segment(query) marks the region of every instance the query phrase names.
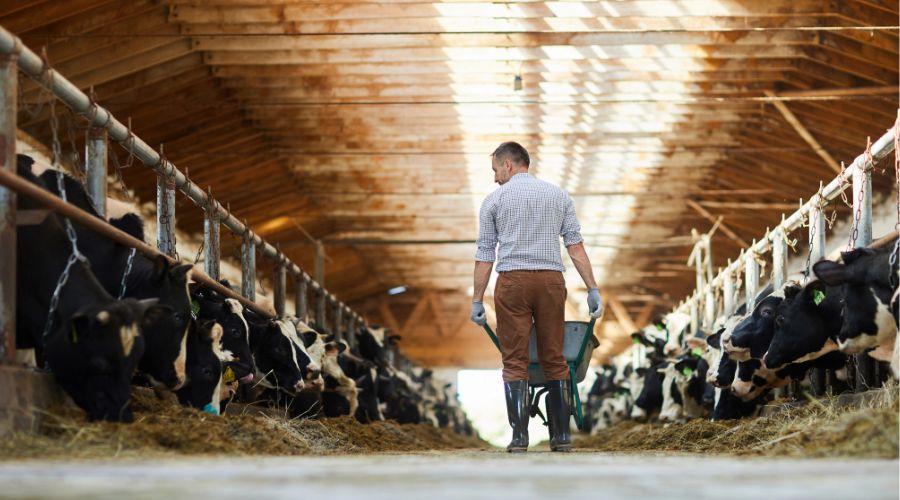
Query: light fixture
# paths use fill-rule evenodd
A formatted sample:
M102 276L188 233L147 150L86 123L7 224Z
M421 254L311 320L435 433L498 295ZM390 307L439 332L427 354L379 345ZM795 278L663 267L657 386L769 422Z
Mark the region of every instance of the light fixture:
M408 287L404 286L399 286L388 289L387 294L392 296L394 295L398 295L406 292Z

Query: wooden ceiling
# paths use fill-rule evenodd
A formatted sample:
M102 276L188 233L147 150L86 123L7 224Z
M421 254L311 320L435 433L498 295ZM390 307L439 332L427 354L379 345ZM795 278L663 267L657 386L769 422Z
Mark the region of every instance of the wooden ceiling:
M684 264L691 249L690 230L708 231L716 217L724 216L724 227L713 238L716 265L738 254L741 241L749 242L835 173L824 157L846 162L864 150L866 136L879 136L897 119L898 30L845 28L897 26L897 0L675 0L448 2L341 0L331 2L252 0L25 0L0 3L0 23L35 50L46 45L49 62L78 86L88 89L121 120L131 116L135 132L151 144L165 144L166 155L264 236L309 270L313 267L313 249L303 231L326 243L326 287L367 317L404 333L404 350L416 361L431 365L495 366L500 362L482 333L467 322L477 207L493 186L489 154L502 140L517 140L531 150L534 174L567 188L574 198L588 247L611 310L601 328L605 356L619 348L628 329L640 326L684 297L693 286L694 272ZM49 143L48 109L37 106L44 97L34 82L22 81L21 128ZM125 183L144 200L152 201L155 178L141 167L125 170ZM570 274L570 318L584 317L584 291L576 274ZM177 224L188 231L202 228L201 212L182 199ZM81 149L81 122L62 117L64 148ZM798 123L826 153L818 154L798 132ZM876 174L876 188L887 191L893 179ZM235 241L225 236L223 255L234 255ZM387 296L387 288L409 286L407 294ZM782 95L784 110L761 98Z

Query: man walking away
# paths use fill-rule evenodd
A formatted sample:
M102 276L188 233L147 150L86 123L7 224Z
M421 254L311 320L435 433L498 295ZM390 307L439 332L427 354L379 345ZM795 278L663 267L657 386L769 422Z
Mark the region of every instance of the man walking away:
M536 326L538 357L548 383L548 418L552 423L551 451L571 451L570 423L571 397L568 366L563 354L564 328L564 308L567 292L564 281L560 245L561 237L572 261L588 289L588 309L594 318L602 314L601 298L582 239L572 200L565 191L528 174L530 159L525 148L513 141L500 144L491 156L495 182L501 185L485 199L481 207L474 274L474 291L471 320L480 326L486 323L483 297L495 260L499 275L494 292L498 336L500 340L508 417L513 431L512 440L506 450L510 452L525 452L528 445L528 389L529 339L532 323Z

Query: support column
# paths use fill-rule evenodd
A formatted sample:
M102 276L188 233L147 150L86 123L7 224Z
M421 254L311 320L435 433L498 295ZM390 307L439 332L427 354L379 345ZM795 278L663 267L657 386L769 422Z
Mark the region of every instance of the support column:
M348 318L348 322L347 333L345 340L350 347L354 347L356 340L356 325L357 317L355 313L348 309L347 314Z
M204 262L206 274L214 280L218 281L220 277L220 223L218 209L218 204L210 195L208 198L208 204L204 216L204 240L205 258Z
M690 300L690 331L686 338L693 337L698 330L700 326L700 312L699 297L699 293L696 293Z
M337 340L344 340L343 325L343 314L344 306L340 302L336 301L334 305L334 316L333 314L334 334Z
M17 286L16 267L16 193L10 189L0 186L0 362L11 363L15 361L16 307L16 290ZM16 148L18 77L16 55L0 56L0 169L16 174Z
M786 240L786 235L782 227L777 227L772 234L772 247L773 260L772 281L774 290L778 290L784 285L787 279L787 252L788 246Z
M735 284L734 275L730 272L723 277L723 317L728 318L733 314L736 308L734 303L735 293Z
M256 258L256 246L252 235L248 230L242 238L241 257L242 285L241 292L244 297L252 301L256 300L255 294Z
M86 144L86 162L87 192L96 211L103 219L107 218L107 168L108 156L107 152L108 144L107 129L92 126L88 131L88 136Z
M759 282L759 264L756 260L753 250L746 252L745 259L745 283L747 311L748 313L752 312L755 307L755 301L758 294ZM755 240L753 245L755 247Z
M174 177L169 177L158 174L157 179L157 248L163 253L171 257L176 257L176 244L175 233L176 219L175 182Z
M326 307L327 293L324 288L320 287L317 297L316 312L316 323L321 327L326 326Z
M283 262L279 262L275 268L273 298L274 308L278 317L284 317L286 313L285 307L286 305L286 269Z
M295 310L298 317L301 321L308 322L309 320L308 316L307 281L301 276L296 277L295 300Z
M825 257L825 252L826 238L825 231L826 225L824 211L820 208L815 208L810 212L809 217L810 222L808 238L809 246L809 263L808 267L805 271L808 278L813 277L812 268L813 265ZM814 396L825 395L828 377L825 370L820 368L816 368L811 371L811 389Z
M863 248L872 243L872 192L871 171L872 165L864 165L860 168L855 168L852 173L854 230L850 237L853 248ZM876 362L865 353L856 355L857 367L855 386L857 392L877 387Z

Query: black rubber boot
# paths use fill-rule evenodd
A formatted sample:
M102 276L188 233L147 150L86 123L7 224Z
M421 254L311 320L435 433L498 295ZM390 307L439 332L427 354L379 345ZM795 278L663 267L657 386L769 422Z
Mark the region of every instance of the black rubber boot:
M510 443L507 447L507 451L511 453L522 453L527 451L529 439L528 435L529 407L528 380L505 382L505 393L508 417L509 422L512 429L512 439Z
M547 382L548 391L547 396L548 413L549 411L548 419L552 422L551 426L552 434L550 444L551 451L558 452L567 452L571 450L570 421L571 394L569 380L556 380Z

